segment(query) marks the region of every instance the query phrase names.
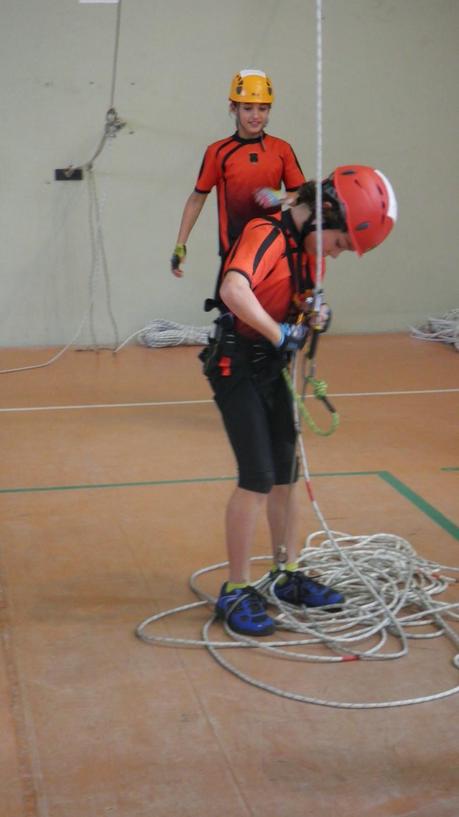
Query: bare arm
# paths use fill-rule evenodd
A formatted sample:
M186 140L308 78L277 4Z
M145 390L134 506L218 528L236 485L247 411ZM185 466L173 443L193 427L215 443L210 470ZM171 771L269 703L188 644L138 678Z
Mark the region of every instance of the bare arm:
M193 191L187 199L183 212L175 248L171 260L171 271L173 275L180 278L184 273L181 267L186 257L186 243L193 227L197 220L207 198L207 194L203 194Z
M262 335L274 345L278 345L282 337L282 333L278 323L265 311L252 291L248 280L241 274L230 270L226 274L220 290L221 298L231 311L241 320Z
M193 191L187 199L183 212L176 244L186 244L189 236L199 216L207 198L207 194L203 194Z
M183 271L181 267L186 257L186 243L202 209L205 201L207 197L207 193L198 193L194 190L187 199L184 207L176 244L171 259L171 273L177 278L183 278Z

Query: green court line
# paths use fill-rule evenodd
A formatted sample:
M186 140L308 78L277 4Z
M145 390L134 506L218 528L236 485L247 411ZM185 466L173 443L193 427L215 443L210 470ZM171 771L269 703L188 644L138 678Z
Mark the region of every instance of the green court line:
M0 494L23 493L48 492L67 491L91 489L100 489L165 485L183 484L226 481L237 479L233 476L224 476L222 477L210 477L183 479L165 480L135 481L134 482L83 484L52 486L22 487L0 489Z
M183 479L140 481L113 483L99 483L50 486L40 486L5 488L0 488L0 494L53 492L64 491L117 488L168 485L220 482L223 481L235 481L237 476L222 476L219 477L181 478ZM356 476L371 476L378 475L379 471L358 471L354 472L324 472L311 474L311 477Z
M385 471L381 471L377 473L381 478L419 509L433 521L459 541L459 527L441 513L433 506L427 502L418 494L413 491L389 472Z
M388 471L327 472L311 473L312 478L324 477L376 476L384 481L427 516L436 524L459 541L459 527L434 507ZM206 483L229 481L235 481L236 476L221 476L184 479L139 481L135 482L88 484L7 488L0 489L0 494L32 493L85 490L170 485ZM440 469L445 471L459 469Z
M459 471L459 467L443 467L445 468L441 468L440 471L448 472L452 472Z

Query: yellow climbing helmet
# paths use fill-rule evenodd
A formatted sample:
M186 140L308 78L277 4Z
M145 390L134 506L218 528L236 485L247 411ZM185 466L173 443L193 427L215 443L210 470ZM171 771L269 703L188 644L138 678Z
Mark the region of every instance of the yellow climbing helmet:
M233 102L257 103L262 104L271 104L274 100L274 95L271 81L264 71L253 69L245 69L240 71L233 77L230 90L229 99Z

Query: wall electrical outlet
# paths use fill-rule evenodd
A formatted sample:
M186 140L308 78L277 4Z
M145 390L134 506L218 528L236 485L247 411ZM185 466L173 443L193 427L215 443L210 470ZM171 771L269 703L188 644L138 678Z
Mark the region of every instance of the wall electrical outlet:
M83 172L82 168L65 168L63 169L55 169L55 180L64 181L68 181L83 180Z

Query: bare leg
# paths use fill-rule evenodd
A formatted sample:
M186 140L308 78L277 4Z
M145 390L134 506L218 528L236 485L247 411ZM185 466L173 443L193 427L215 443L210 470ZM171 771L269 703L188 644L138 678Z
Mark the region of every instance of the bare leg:
M229 581L237 583L249 582L250 576L250 552L260 511L265 503L266 495L236 487L228 503L226 514L226 536L229 565Z
M275 561L278 554L278 549L282 544L286 549L288 562L294 562L298 554L298 546L300 531L300 514L299 483L294 483L290 485L280 485L274 486L269 494L267 511L271 535L272 552Z

